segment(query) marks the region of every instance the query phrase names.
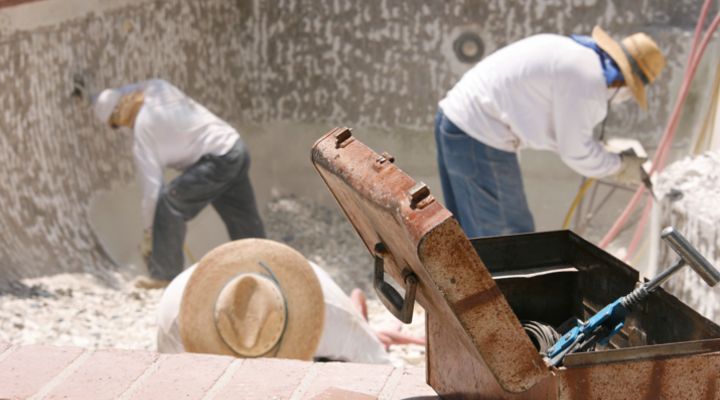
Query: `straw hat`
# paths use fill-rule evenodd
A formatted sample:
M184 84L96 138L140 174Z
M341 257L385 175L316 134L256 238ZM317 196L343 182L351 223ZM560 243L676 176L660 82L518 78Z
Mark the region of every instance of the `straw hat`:
M595 26L592 32L592 36L599 47L607 53L620 67L627 85L642 108L647 112L647 102L645 92L645 85L654 81L664 68L665 60L657 44L645 33L637 33L627 37L620 43L614 40L603 30L599 26Z
M243 358L270 357L311 360L319 344L324 327L325 307L323 294L318 278L306 259L299 253L286 245L263 239L245 239L228 243L216 248L204 256L189 279L184 291L180 306L179 323L180 336L185 350L189 352L229 355Z

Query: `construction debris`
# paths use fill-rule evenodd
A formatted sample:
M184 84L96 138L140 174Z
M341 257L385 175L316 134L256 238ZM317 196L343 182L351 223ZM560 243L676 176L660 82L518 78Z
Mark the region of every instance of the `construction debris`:
M77 346L94 349L112 348L156 350L156 308L163 290L140 290L125 282L120 289L114 289L90 274L63 274L14 282L12 288L0 293L0 342L8 342L15 345L40 344L63 346ZM327 270L348 294L356 286L364 289L368 298L368 312L371 325L374 329L383 330L401 329L403 333L415 336L424 336L424 310L417 306L412 325L401 325L375 297L371 282L372 270L372 259L341 211L324 208L308 200L290 197L276 200L268 205L267 227L270 238L287 243ZM425 366L425 347L417 345L395 345L390 347L390 358L396 366Z

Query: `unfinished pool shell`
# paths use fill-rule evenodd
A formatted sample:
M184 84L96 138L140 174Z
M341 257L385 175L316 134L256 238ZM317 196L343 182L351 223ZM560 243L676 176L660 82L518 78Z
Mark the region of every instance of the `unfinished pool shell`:
M12 6L0 5L0 134L2 167L0 217L0 281L63 272L86 271L101 275L120 266L140 265L136 250L140 240L139 199L128 131L112 131L70 100L73 74L82 74L93 91L156 77L166 79L240 130L253 155L251 174L261 208L276 195L296 194L333 207L334 202L310 165L306 155L316 135L336 125L352 125L368 144L393 154L406 170L427 183L436 195L440 193L435 164L432 128L438 102L472 64L460 62L453 45L462 34L472 32L482 41L483 56L526 36L542 32L588 34L596 23L618 38L644 29L656 39L666 56L668 66L658 80L648 87L650 114L631 103L614 107L607 134L629 135L650 144L657 142L670 110L682 76L693 29L701 5L696 1L618 2L607 0L556 3L490 0L410 2L314 1L310 3L212 0L185 2L178 0L36 0ZM558 228L578 186L579 177L548 152L526 152L521 156L531 209L540 230ZM190 225L188 243L197 257L226 239L224 228L211 210ZM713 73L708 67L718 58L712 44L679 130L689 136L704 110L696 108L707 100L706 85Z

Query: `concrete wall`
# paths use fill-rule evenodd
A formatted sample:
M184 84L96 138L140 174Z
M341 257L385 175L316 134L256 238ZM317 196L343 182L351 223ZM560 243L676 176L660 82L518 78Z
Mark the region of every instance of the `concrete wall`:
M438 192L431 128L438 101L470 66L459 62L451 50L454 39L465 30L475 31L483 38L486 54L523 37L542 32L587 33L598 23L618 38L642 29L656 38L669 62L664 74L647 90L651 112L645 115L634 103L615 107L607 130L612 134L628 134L649 143L658 141L681 79L687 47L702 2L686 0L640 1L601 0L519 1L353 1L345 0L295 1L161 0L45 0L0 9L0 123L1 195L0 212L0 268L4 277L29 276L60 271L104 271L117 265L137 262L135 251L139 236L139 201L133 189L134 174L129 133L109 130L69 100L72 74L82 73L94 90L157 77L167 79L238 128L253 152L252 176L261 205L277 194L295 193L333 204L309 163L309 147L315 139L336 125L355 126L357 136L377 150L393 152L399 166ZM558 228L576 189L579 178L549 153L529 152L522 156L530 200L540 229ZM191 248L194 234L201 239L196 256L223 239L222 227L210 210L189 228ZM707 98L701 86L691 97L683 135L691 135L697 107ZM702 82L713 72L704 67L700 72ZM90 219L92 202L97 204Z

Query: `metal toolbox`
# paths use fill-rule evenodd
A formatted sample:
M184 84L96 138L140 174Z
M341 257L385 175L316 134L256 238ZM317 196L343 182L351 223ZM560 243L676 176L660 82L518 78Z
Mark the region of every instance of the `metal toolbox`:
M415 297L427 312L427 381L444 399L613 399L617 398L666 399L712 399L720 397L720 328L660 288L629 315L623 328L608 344L597 351L566 355L563 367L548 367L523 328L519 320L536 320L558 325L572 316L585 320L619 297L631 292L639 282L638 272L570 231L562 231L503 236L468 240L454 218L432 195L425 184L416 182L394 165L392 155L376 153L352 136L352 130L336 128L318 140L312 148L312 162L376 261L376 288L383 303L400 319L406 318ZM406 289L405 298L382 282L385 272Z

